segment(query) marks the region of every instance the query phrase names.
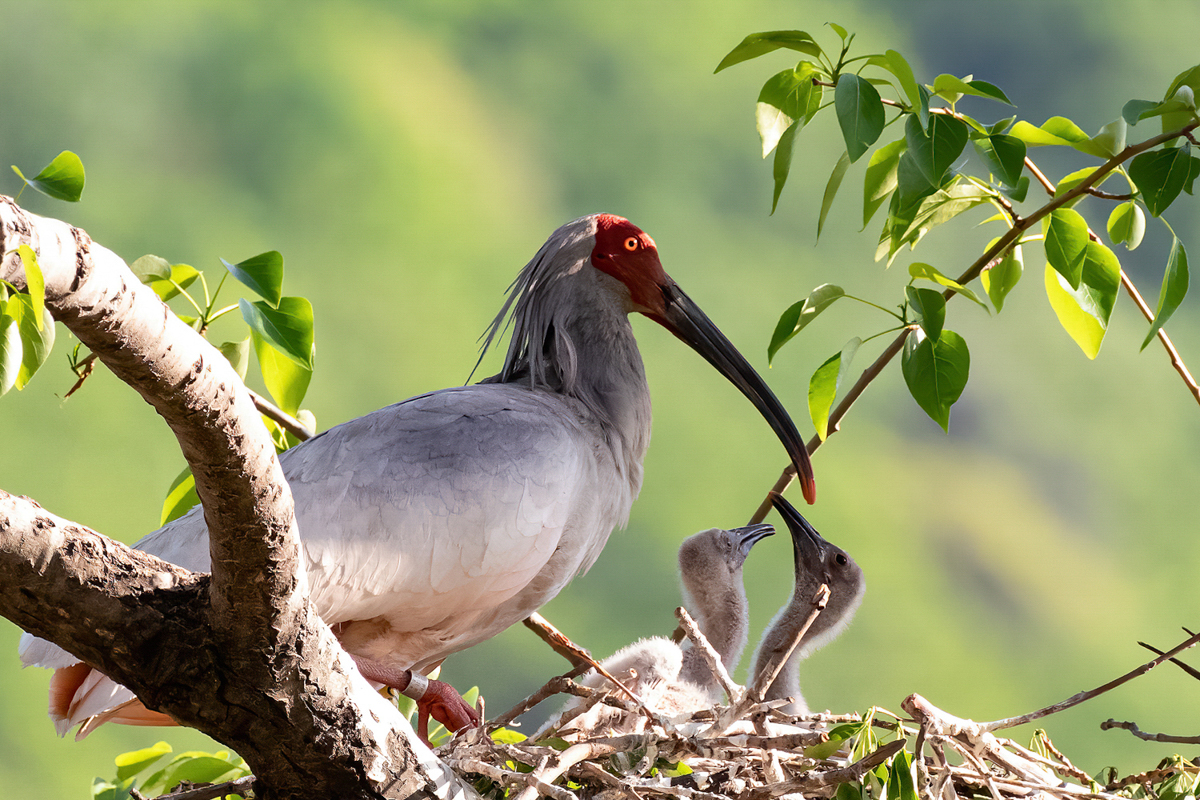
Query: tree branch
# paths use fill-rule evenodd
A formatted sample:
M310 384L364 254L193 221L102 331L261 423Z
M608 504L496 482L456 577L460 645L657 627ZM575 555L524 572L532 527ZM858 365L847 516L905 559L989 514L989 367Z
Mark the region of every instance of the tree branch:
M15 249L23 243L33 248L45 280L47 308L114 372L153 405L174 432L194 474L210 534L213 574L200 577L48 514L31 501L0 494L0 613L64 648L132 689L146 704L233 747L255 771L264 798L445 796L470 791L422 746L392 706L370 688L307 601L307 588L289 491L269 437L238 376L214 348L182 322L107 249L96 244L82 230L25 212L8 197L0 197L0 279L25 287L24 267Z

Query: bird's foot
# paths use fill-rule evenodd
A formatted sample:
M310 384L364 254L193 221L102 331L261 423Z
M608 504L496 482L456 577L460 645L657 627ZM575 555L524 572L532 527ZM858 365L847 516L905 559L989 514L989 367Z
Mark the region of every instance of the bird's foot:
M480 722L478 713L468 705L454 688L442 681L429 679L416 671L399 669L369 659L353 656L358 668L365 678L395 689L416 701L418 716L417 734L425 744L430 745L428 734L428 723L430 716L453 733L466 728L478 726Z

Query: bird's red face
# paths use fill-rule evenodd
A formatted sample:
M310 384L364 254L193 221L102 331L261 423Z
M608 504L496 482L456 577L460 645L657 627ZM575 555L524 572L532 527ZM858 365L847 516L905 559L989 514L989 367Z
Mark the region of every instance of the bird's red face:
M666 310L662 289L670 280L662 267L655 243L650 236L625 218L603 213L597 220L596 242L591 257L593 266L620 281L629 289L632 300L638 311L660 319Z

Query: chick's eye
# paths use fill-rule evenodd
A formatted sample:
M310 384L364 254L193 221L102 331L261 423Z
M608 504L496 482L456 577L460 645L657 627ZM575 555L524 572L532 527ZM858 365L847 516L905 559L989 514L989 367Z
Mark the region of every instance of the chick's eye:
M838 554L836 557L837 564L841 565L845 565L847 562L845 555Z
M630 236L624 242L625 249L631 252L636 250L639 245L639 240L635 237Z

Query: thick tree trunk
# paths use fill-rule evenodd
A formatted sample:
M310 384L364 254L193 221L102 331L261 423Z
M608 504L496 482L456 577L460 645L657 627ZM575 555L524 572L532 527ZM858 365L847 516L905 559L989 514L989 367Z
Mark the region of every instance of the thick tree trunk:
M9 198L0 196L0 278L24 287L24 270L15 248L28 243L36 253L46 281L46 307L114 372L152 404L175 433L194 475L211 537L212 575L194 574L49 514L32 501L0 492L0 613L30 632L54 642L134 691L145 704L226 744L243 756L259 778L260 795L274 798L451 796L471 792L416 739L396 710L369 687L307 601L307 586L289 491L270 440L238 376L219 353L165 307L112 252L96 244L80 229L24 212Z

